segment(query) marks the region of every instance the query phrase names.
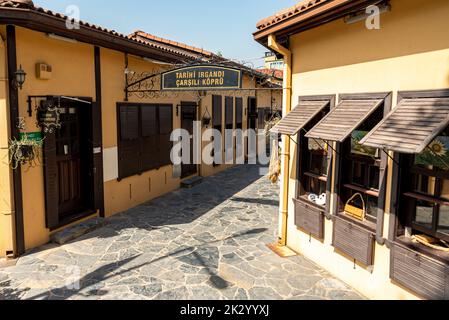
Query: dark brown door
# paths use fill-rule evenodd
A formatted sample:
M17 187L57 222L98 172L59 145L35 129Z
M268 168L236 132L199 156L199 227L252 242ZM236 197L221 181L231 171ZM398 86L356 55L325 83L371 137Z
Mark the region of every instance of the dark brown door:
M46 133L44 143L44 168L46 203L46 226L52 230L67 224L94 212L96 191L94 181L99 181L97 172L102 169L100 164L98 170L94 165L93 117L92 111L93 105L87 97L85 102L81 102L55 97L43 103L58 107L60 111L61 128L52 133Z
M85 188L82 187L83 181L82 172L85 172L82 162L81 155L81 118L80 105L71 103L61 105L61 122L62 126L60 130L57 130L55 135L56 143L56 160L58 179L58 209L61 220L72 214L78 213L85 209Z
M194 122L198 118L196 113L197 108L195 104L191 104L185 103L187 104L182 104L181 117L181 125L182 129L187 130L192 138L194 131ZM182 171L181 178L185 178L194 175L198 173L198 168L196 164L194 164L193 138L190 141L190 164L182 164Z

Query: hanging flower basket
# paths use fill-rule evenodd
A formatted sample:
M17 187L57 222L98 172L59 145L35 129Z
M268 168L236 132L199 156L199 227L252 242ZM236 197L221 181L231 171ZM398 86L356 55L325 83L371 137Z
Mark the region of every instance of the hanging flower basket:
M24 134L20 140L14 139L10 139L9 144L9 163L13 170L16 170L19 166L28 165L31 167L35 167L41 163L40 158L40 154L43 143L43 139L39 139L35 140L29 139L27 134Z

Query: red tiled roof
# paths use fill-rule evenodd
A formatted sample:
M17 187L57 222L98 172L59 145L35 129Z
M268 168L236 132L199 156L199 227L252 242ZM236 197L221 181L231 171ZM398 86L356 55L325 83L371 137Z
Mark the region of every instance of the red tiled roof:
M283 72L282 70L268 69L257 69L258 72L265 74L278 79L283 79Z
M125 35L114 30L109 29L93 24L83 21L79 21L80 26L92 29L96 31L102 32L126 40L143 45L150 46L155 49L159 50L184 57L189 58L195 59L196 55L182 50L178 50L174 47L166 46L156 43L151 43L135 38L130 35ZM4 8L7 9L16 9L22 11L22 9L27 9L31 11L55 18L59 18L65 20L69 19L66 15L59 13L40 7L34 5L33 1L29 0L0 0L0 10Z
M125 35L109 29L83 21L79 21L81 27L92 30L98 34L105 34L116 38L117 40L111 39L107 40L114 43L120 39L120 44L125 50L128 45L139 45L145 48L151 48L157 51L164 52L170 55L171 59L182 60L197 60L203 58L212 58L234 67L239 68L260 78L267 78L266 74L259 73L255 70L242 65L225 58L219 56L211 52L182 43L173 41L152 35L141 31L137 31L130 35ZM50 10L35 6L32 0L0 0L0 12L3 10L10 10L15 12L14 15L24 14L26 19L35 19L36 15L41 15L63 22L69 18L65 15ZM36 14L33 16L29 16L25 14L30 13ZM7 12L5 16L9 16Z
M166 44L180 48L197 53L203 55L207 56L211 56L215 55L212 52L182 43L156 36L140 30L136 30L133 34L129 35L134 38L143 38L146 40L150 40L161 43Z
M275 14L258 22L256 26L258 30L262 30L271 26L279 23L294 16L301 14L324 3L331 1L332 0L304 0L293 6L289 8L282 10Z

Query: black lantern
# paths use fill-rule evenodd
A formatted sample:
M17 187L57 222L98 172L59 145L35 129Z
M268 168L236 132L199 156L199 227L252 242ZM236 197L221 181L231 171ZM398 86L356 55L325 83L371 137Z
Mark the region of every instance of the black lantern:
M19 89L22 89L24 83L25 83L27 73L26 75L26 73L22 68L21 64L20 67L15 73L14 85Z
M202 118L202 123L204 127L208 128L208 127L210 124L212 119L206 106L206 110Z

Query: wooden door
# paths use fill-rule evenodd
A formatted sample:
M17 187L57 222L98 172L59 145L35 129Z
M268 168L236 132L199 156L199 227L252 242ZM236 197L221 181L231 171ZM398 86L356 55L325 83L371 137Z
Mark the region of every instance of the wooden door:
M183 104L181 114L181 125L182 129L187 130L192 138L193 137L194 129L194 121L196 121L197 117L196 111L197 109L196 105L192 104ZM193 138L190 139L190 164L182 164L182 171L181 178L185 178L194 175L198 173L198 168L196 164L194 164L194 150Z
M67 106L61 108L61 121L62 125L61 129L56 131L55 141L56 143L56 160L58 179L58 208L59 214L62 219L69 215L82 210L84 201L81 183L81 163L80 140L80 112L78 106Z
M52 102L59 104L61 127L53 133L45 134L44 147L44 165L46 201L46 219L48 228L54 229L71 222L77 218L94 210L95 204L94 180L97 180L94 168L94 162L92 132L92 105L88 103L82 103L71 101L63 100L59 102Z

